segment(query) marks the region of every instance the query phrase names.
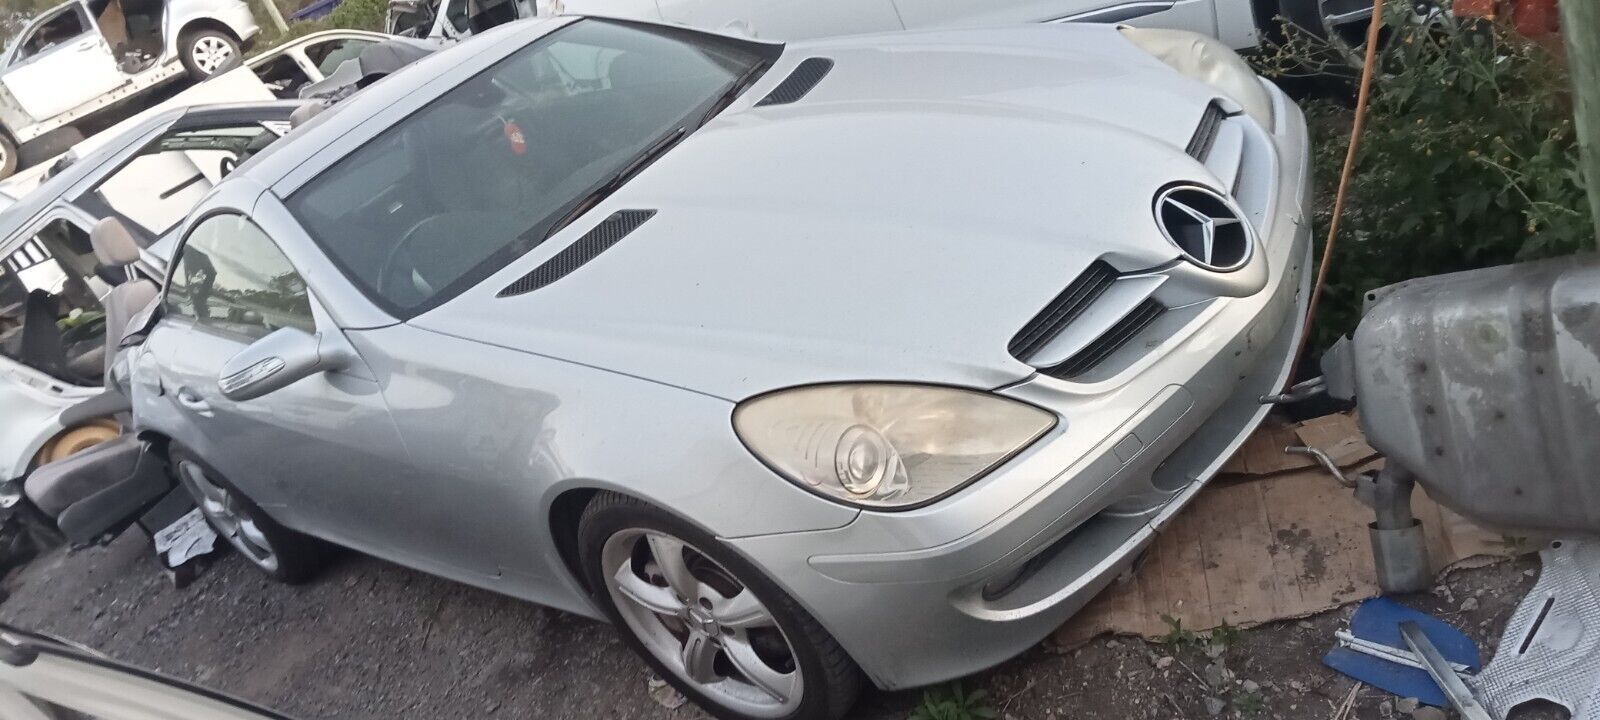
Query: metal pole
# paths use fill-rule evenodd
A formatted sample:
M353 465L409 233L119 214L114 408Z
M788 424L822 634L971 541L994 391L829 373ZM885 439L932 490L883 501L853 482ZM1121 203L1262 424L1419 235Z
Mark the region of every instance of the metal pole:
M265 7L267 16L280 35L288 33L288 26L285 20L276 4L276 0L259 0Z
M1580 160L1586 180L1587 191L1597 242L1600 242L1600 0L1563 0L1560 4L1562 28L1575 94L1575 121L1580 150Z

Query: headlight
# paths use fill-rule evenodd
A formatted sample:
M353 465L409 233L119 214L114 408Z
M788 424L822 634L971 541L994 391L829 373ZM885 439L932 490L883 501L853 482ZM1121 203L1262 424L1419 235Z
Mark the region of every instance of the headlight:
M1254 71L1237 53L1216 39L1193 32L1167 29L1119 27L1124 36L1136 45L1187 77L1206 84L1239 104L1246 113L1270 130L1273 126L1273 107L1271 98Z
M906 507L932 501L979 477L1038 439L1055 425L1055 416L1039 408L989 393L944 387L881 383L810 386L763 395L739 404L732 419L738 436L756 456L786 478L813 492L854 505L884 508Z

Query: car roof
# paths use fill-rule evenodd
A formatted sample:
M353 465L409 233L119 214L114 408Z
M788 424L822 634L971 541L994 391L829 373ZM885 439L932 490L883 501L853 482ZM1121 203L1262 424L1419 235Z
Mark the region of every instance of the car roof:
M35 216L49 207L69 189L103 169L105 165L127 152L131 145L159 128L207 124L212 122L243 121L260 118L284 119L304 102L295 100L220 104L174 108L154 115L90 152L19 198L14 203L0 212L0 241L32 222Z

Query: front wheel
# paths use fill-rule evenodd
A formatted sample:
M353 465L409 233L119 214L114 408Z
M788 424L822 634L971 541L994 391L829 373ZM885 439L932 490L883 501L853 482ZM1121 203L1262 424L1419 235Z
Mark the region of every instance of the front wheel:
M652 505L620 495L602 492L586 509L578 527L582 568L600 606L631 647L678 690L718 718L744 720L832 720L845 714L859 693L862 674L836 641L808 614L755 567L707 533Z
M202 81L238 66L241 61L241 49L239 43L228 33L213 28L203 28L185 33L179 40L180 59L191 78L197 82Z
M280 582L295 584L309 580L325 565L330 553L322 542L284 527L271 518L213 469L185 451L174 448L169 453L169 461L179 482L193 498L202 514L218 535L255 567Z

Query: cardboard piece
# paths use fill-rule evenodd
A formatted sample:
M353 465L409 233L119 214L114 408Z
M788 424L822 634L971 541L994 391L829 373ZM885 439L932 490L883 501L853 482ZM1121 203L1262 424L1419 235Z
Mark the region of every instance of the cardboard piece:
M1187 630L1206 630L1226 624L1242 627L1313 614L1379 595L1367 527L1373 513L1317 466L1234 482L1214 482L1160 534L1131 578L1112 586L1054 634L1055 643L1069 648L1105 633L1136 634L1157 639L1172 630L1171 618ZM1478 527L1432 501L1419 489L1413 501L1414 512L1424 525L1435 572L1474 559L1511 556L1519 549L1500 534ZM1304 443L1324 449L1338 461L1375 456L1348 415L1294 427ZM1243 468L1261 469L1274 466L1260 453L1261 462L1245 461ZM1381 459L1355 465L1350 472L1381 468ZM1281 430L1265 429L1271 443L1281 443Z

